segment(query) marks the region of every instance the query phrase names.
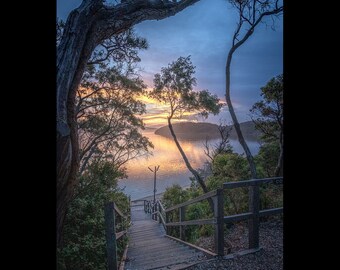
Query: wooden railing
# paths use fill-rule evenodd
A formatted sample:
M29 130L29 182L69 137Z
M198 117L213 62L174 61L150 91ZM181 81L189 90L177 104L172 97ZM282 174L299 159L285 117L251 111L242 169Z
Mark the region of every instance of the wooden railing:
M165 209L159 200L154 203L146 201L144 203L145 207L144 210L149 213L151 208L152 218L162 223L168 234L170 226L179 226L180 241L185 241L185 226L190 225L198 225L211 224L215 226L214 235L215 255L222 256L224 255L224 223L231 223L244 220L248 220L249 236L249 249L255 249L259 248L259 218L264 216L280 214L283 213L283 207L260 210L260 199L259 186L262 184L274 183L273 184L283 184L283 177L276 177L274 178L270 178L247 180L235 182L224 183L222 188L204 194L186 202ZM224 189L230 189L239 188L241 187L249 187L249 212L228 216L224 216ZM207 199L212 198L214 205L214 209L213 218L192 220L185 220L185 208L190 205ZM179 210L179 222L169 222L169 213L176 210Z
M119 269L123 268L122 264L124 261L124 259L120 260L120 264L118 264L117 253L117 241L121 239L127 232L127 219L128 217L124 215L114 202L110 202L105 205L105 226L106 244L107 254L108 270L117 270L119 265ZM119 222L122 230L116 233L116 228ZM123 253L126 254L126 252Z

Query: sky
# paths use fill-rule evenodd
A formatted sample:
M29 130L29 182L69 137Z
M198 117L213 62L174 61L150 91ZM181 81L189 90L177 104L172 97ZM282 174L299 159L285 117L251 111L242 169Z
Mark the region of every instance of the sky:
M221 100L225 101L225 67L228 52L231 46L231 39L235 29L237 20L236 12L226 0L202 0L174 16L158 21L145 21L133 27L139 36L146 38L149 44L149 49L140 52L141 61L140 65L142 78L149 88L153 88L153 77L155 73L159 73L161 69L179 57L191 55L191 59L196 69L195 75L197 82L196 90L208 89L212 93L216 94ZM271 19L266 20L267 24L260 24L255 32L234 54L231 69L231 99L240 122L250 120L249 110L254 103L260 99L260 88L266 84L271 78L283 73L283 20L282 15L275 23L275 32L271 27ZM57 0L57 17L66 20L67 16L71 10L79 6L82 0ZM148 112L146 118L165 121L165 107L146 100ZM218 116L210 116L207 121L216 123L225 118L227 122L231 122L228 110L224 109ZM160 118L154 117L159 112ZM149 120L149 125L153 121Z

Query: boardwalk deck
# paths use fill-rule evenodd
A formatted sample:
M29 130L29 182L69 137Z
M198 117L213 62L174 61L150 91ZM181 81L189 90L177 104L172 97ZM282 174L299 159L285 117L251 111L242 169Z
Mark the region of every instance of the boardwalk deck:
M125 265L126 270L162 269L181 269L193 263L206 258L203 253L166 237L164 229L162 225L151 219L150 214L145 214L143 206L139 206L136 204L131 206L131 217L132 225L128 231L129 241L129 246L127 254L127 259Z

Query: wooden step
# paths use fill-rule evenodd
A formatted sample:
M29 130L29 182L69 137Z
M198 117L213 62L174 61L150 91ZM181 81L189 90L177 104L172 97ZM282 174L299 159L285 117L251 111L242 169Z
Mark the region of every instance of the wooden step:
M129 241L129 246L127 254L127 260L125 264L125 270L158 269L179 269L196 261L199 260L205 259L205 254L190 247L165 237L165 231L162 225L151 219L151 214L146 214L142 208L136 208L131 208L131 213L132 225L128 231Z

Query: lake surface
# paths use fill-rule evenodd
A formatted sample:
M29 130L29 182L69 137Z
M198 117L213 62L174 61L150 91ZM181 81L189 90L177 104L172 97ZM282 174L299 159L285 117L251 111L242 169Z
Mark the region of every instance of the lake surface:
M124 188L124 192L131 196L132 201L148 196L153 195L154 175L148 168L148 166L154 169L154 166L160 165L159 171L157 172L156 193L163 193L167 187L173 184L178 184L183 187L191 185L189 177L192 175L185 165L180 153L173 140L154 134L154 130L150 129L143 132L152 142L154 144L153 155L148 157L140 157L137 159L131 160L127 165L128 178L119 180L118 184L120 188ZM204 164L208 159L204 153L204 141L182 141L180 143L190 162L193 168L202 168ZM253 142L249 141L248 145L253 155L257 154L260 146L258 142L254 141ZM243 153L243 149L237 140L230 140L233 150L238 153ZM210 143L213 144L218 142L218 140L211 140Z

